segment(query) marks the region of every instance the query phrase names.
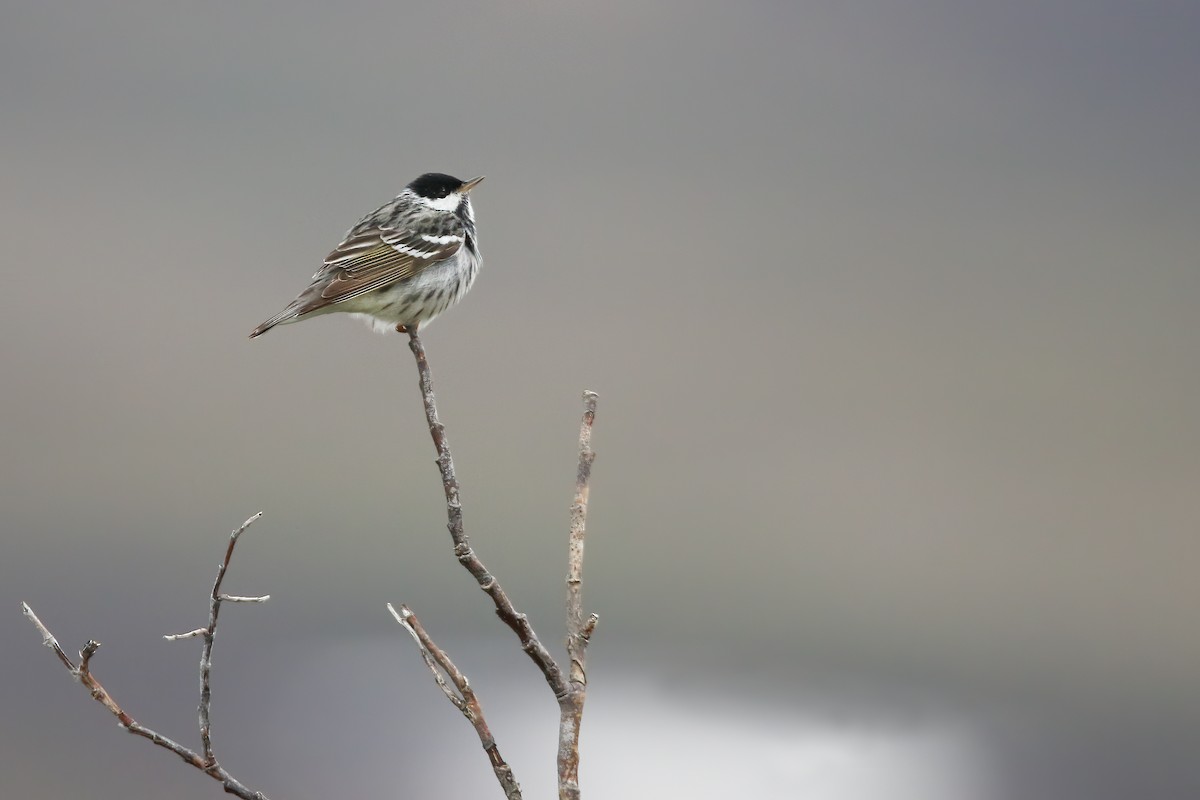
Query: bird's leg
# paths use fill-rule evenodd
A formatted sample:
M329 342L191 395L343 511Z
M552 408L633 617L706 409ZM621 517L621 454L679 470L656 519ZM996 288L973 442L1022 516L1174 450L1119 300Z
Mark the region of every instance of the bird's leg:
M403 324L397 324L395 329L397 332L402 334L410 332L408 327ZM411 329L412 334L417 332L418 324L414 324Z

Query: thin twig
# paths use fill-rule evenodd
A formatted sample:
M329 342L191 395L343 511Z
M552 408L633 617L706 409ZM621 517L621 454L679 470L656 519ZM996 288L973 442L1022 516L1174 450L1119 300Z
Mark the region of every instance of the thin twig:
M218 567L218 571L210 596L208 626L186 634L164 636L170 641L195 635L203 636L204 641L200 664L200 702L198 708L198 719L205 762L216 764L211 738L211 683L212 653L215 637L215 631L222 601L229 600L235 602L265 602L270 595L248 598L235 598L221 594L220 589L239 538L248 527L263 515L259 511L231 533L224 559Z
M118 718L120 724L124 729L174 753L186 762L221 783L225 792L246 800L267 800L266 796L245 786L221 767L212 754L211 741L208 735L208 709L211 699L208 681L211 668L211 649L219 605L219 587L229 563L238 536L253 522L261 516L261 512L249 519L233 533L212 594L213 598L208 627L186 633L164 637L170 640L200 636L206 637L201 667L202 692L200 710L201 729L205 750L202 755L140 724L125 711L90 672L90 661L100 646L99 642L90 639L80 653L80 663L78 668L67 655L56 639L26 603L22 603L24 614L41 633L44 645L51 648L73 677L85 686L93 697Z
M188 638L192 638L203 635L207 632L208 628L200 628L185 633L164 635L163 638L168 641L175 641Z
M578 746L582 714L587 692L586 651L599 617L595 613L584 619L582 596L582 577L590 476L595 453L591 448L591 432L597 404L597 394L586 390L583 394L584 413L581 421L579 439L579 456L575 493L571 509L567 578L567 627L566 648L568 652L570 680L568 693L559 700L560 712L558 770L560 800L578 800L580 793L578 778L579 753Z
M270 599L270 595L256 596L238 596L225 594L221 594L218 599L223 602L246 603L264 603Z
M484 716L482 708L467 678L455 665L446 653L433 641L413 612L403 604L398 612L389 602L387 608L399 624L405 628L417 644L421 655L447 699L459 710L474 727L495 774L508 800L522 800L521 790L510 767L502 757ZM447 683L443 673L452 682L458 693Z
M559 666L535 633L525 614L518 612L506 593L472 549L464 530L458 483L444 427L439 421L429 366L423 346L416 330L408 330L410 346L416 360L421 391L429 429L438 454L437 463L441 473L447 506L448 528L454 544L454 553L458 560L476 580L482 590L490 596L495 605L497 615L515 632L523 649L540 669L553 692L560 701L569 694L570 688Z

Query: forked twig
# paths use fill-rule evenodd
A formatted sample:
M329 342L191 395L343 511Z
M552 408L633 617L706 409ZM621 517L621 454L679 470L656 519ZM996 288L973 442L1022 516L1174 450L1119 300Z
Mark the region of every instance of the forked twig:
M460 491L444 427L439 420L428 361L421 341L415 330L408 330L410 346L417 364L420 387L428 425L438 456L437 460L446 499L448 523L456 557L493 601L498 616L515 632L522 647L542 672L560 707L558 763L559 800L578 800L580 793L578 778L578 741L583 708L586 697L586 649L598 620L594 613L585 620L582 607L582 569L590 473L595 454L589 445L598 396L593 392L583 392L584 412L580 430L580 452L574 500L571 510L567 583L567 646L569 672L566 676L546 647L541 642L525 615L516 610L507 594L472 549L464 530ZM396 617L417 640L444 693L466 714L432 664L437 663L453 677L454 672L438 659L436 647L427 636L422 640L401 614ZM416 619L408 612L408 622Z
M211 595L209 622L207 627L182 634L165 636L169 640L201 636L205 638L200 667L201 681L201 699L198 711L203 749L202 755L140 724L125 711L91 673L90 662L101 644L90 639L80 652L80 663L77 667L67 655L57 640L26 603L22 603L24 614L41 633L44 645L51 648L73 677L85 686L93 697L115 715L124 729L174 753L188 763L221 783L225 791L245 800L267 800L266 796L247 787L231 775L217 762L212 749L209 720L211 701L210 679L212 646L220 604L223 600L233 599L220 594L219 589L229 565L238 537L261 516L261 511L247 520L232 534ZM247 598L254 602L264 602L269 596Z
M239 537L251 524L261 517L262 512L258 512L231 533L225 556L219 567L210 597L209 621L206 627L185 634L165 635L165 639L172 641L193 636L202 636L204 640L200 665L201 697L198 709L199 725L205 761L209 763L216 763L211 740L211 681L212 653L215 637L215 631L222 602L265 602L271 596L249 597L237 597L221 594L220 589Z

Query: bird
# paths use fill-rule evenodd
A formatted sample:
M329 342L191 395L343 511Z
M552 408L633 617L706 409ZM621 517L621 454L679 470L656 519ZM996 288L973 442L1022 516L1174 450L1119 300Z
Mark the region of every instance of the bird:
M414 332L463 298L474 282L482 262L469 193L483 180L483 176L464 181L443 173L425 173L410 182L397 197L366 215L353 226L312 277L310 285L280 312L255 328L248 337L254 339L276 326L334 312L347 312L368 322L378 332Z

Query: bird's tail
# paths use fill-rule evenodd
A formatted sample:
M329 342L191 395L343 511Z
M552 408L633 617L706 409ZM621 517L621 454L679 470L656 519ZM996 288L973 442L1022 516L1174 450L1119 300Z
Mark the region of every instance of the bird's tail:
M278 314L267 320L262 323L249 334L250 339L255 338L265 333L272 328L279 324L292 321L296 319L300 312L293 304Z

